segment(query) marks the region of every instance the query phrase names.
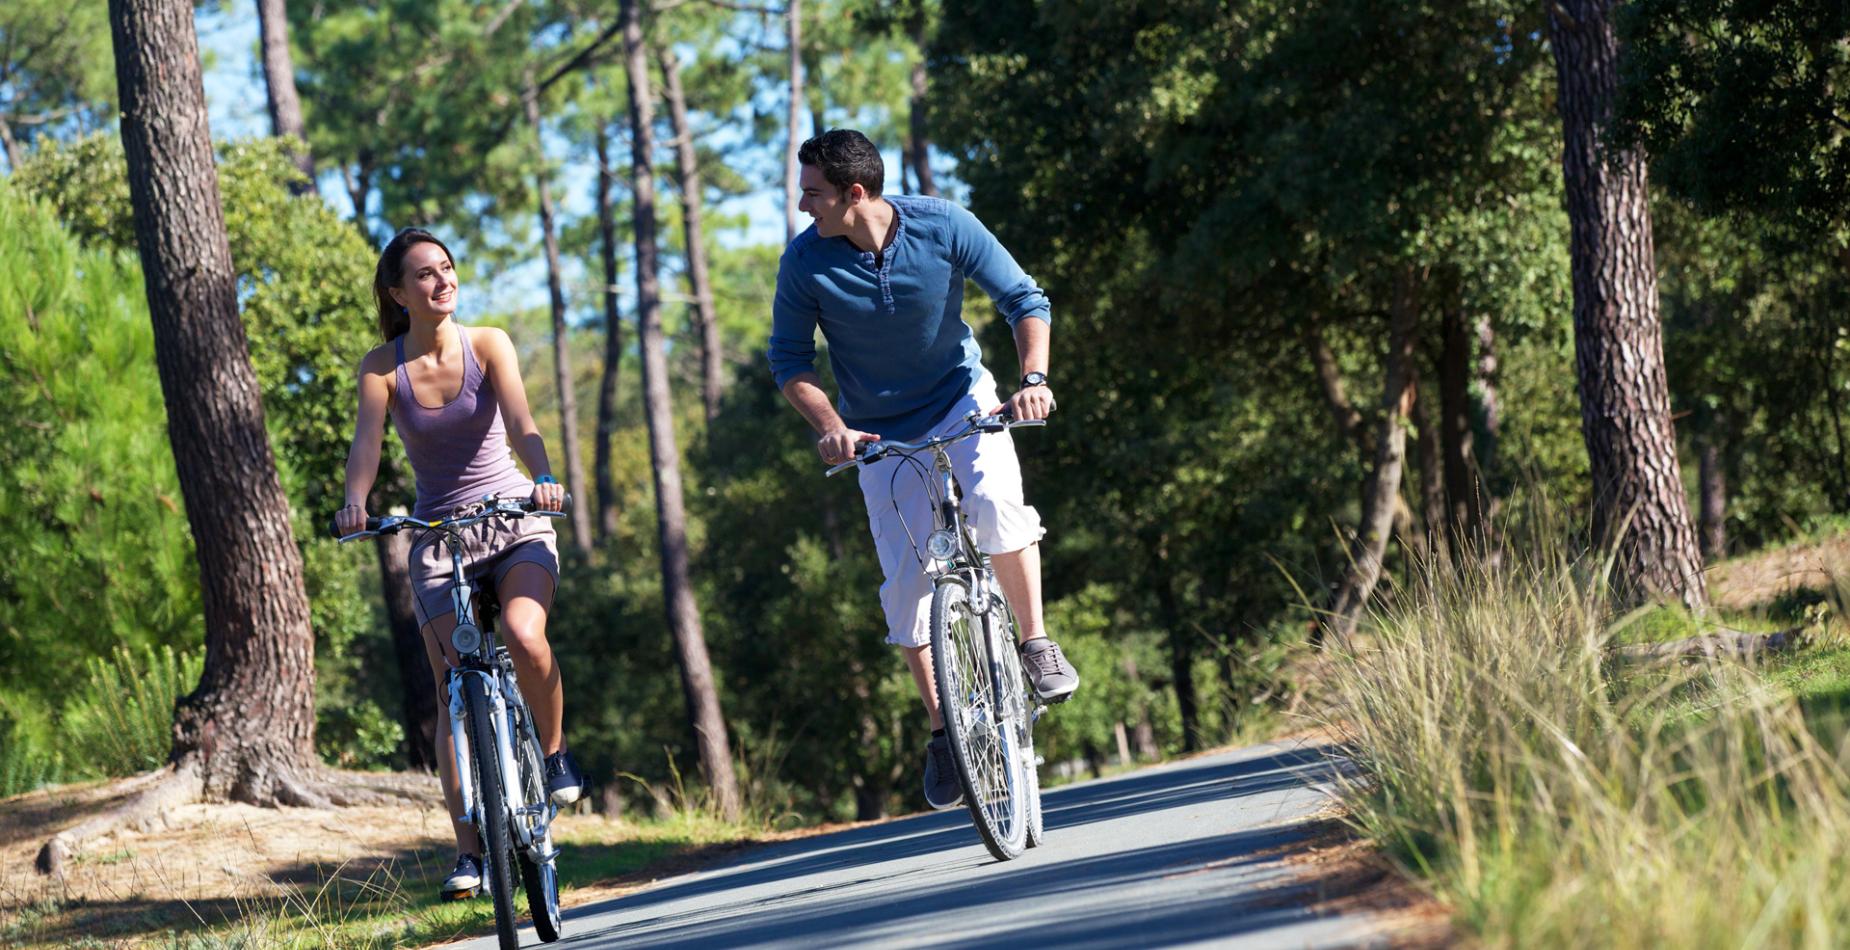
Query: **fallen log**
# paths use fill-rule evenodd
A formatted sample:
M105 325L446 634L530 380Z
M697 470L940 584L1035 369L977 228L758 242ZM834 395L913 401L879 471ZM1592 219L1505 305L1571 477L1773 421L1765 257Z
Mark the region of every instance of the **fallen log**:
M1792 652L1807 645L1811 638L1804 627L1795 627L1772 633L1751 633L1726 629L1689 638L1659 643L1630 644L1613 648L1609 653L1610 658L1626 662L1729 658L1743 660L1757 659L1768 655Z

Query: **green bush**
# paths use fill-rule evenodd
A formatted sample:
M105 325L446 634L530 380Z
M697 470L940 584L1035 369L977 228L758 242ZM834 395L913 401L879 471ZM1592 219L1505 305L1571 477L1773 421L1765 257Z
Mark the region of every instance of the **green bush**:
M108 777L128 775L160 767L168 761L171 748L173 716L176 701L198 683L204 662L201 653L179 654L170 646L118 647L107 656L86 661L87 684L63 708L59 731L74 774L86 777Z

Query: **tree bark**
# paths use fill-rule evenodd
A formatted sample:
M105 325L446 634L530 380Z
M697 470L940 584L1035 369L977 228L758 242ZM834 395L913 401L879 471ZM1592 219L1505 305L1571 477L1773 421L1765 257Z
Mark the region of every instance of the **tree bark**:
M728 736L689 575L685 517L659 300L653 168L653 103L638 0L623 0L624 38L629 92L639 325L644 404L654 476L664 602L675 643L689 719L695 733L702 768L720 814L729 821L740 816L742 804L730 754Z
M533 135L533 153L541 227L547 262L547 274L552 326L555 380L561 423L562 449L566 464L567 485L582 492L585 481L582 454L578 440L576 402L571 366L569 329L566 322L566 303L563 289L555 210L545 165L537 89L529 72L523 95L525 114ZM570 513L573 546L582 554L589 554L593 540L589 505L573 505Z
M789 84L787 124L787 144L785 160L785 198L786 242L793 238L797 232L798 176L799 126L801 109L804 98L804 73L801 52L801 0L787 0L787 29Z
M935 197L940 195L929 162L930 141L927 124L927 100L928 78L923 56L926 43L924 5L919 3L909 26L909 33L921 56L920 60L913 64L910 77L911 92L908 123L909 139L908 156L913 168L919 194Z
M109 0L132 210L175 461L199 561L207 653L199 686L177 704L172 760L175 772L196 775L205 796L264 804L293 803L315 771L313 638L300 558L265 427L260 397L237 307L235 280L224 226L194 30L192 5L181 0Z
M604 284L602 295L605 325L605 351L597 407L597 430L594 451L594 462L599 518L597 537L600 543L608 542L617 532L621 516L612 467L612 448L617 426L618 383L624 348L617 282L618 276L615 217L611 193L614 177L609 156L608 125L599 128L595 141L598 170L597 187L597 210Z
M1599 140L1613 110L1617 84L1618 47L1611 19L1613 0L1561 0L1549 9L1564 137L1563 170L1570 224L1576 358L1583 428L1594 484L1594 537L1614 551L1617 592L1625 601L1670 595L1695 610L1707 605L1706 584L1685 497L1667 395L1644 156L1640 149L1613 150Z
M1721 455L1713 431L1703 431L1696 438L1699 464L1700 502L1700 526L1703 556L1712 561L1724 556L1726 548L1726 529L1725 524L1727 495L1725 474L1722 465Z
M670 110L671 125L676 141L677 167L682 206L689 281L701 343L703 405L707 422L718 416L724 380L720 335L703 234L703 188L681 80L678 58L671 48L663 47L658 51L665 82L665 90Z
M1428 555L1441 555L1450 550L1453 541L1442 458L1442 441L1439 424L1434 417L1432 387L1420 387L1416 379L1413 403L1413 420L1418 433L1416 441L1419 463L1421 502L1421 520Z
M296 193L318 193L315 177L315 165L305 132L305 126L293 71L292 59L289 47L285 0L256 0L259 20L262 64L266 83L268 109L274 137L296 139L295 165L306 176L306 183L295 185Z
M394 652L398 665L402 696L402 717L406 732L404 751L406 760L413 769L434 771L437 766L435 743L438 723L438 703L433 675L416 618L408 569L408 557L411 545L410 534L398 533L378 536L375 540L375 550L382 579L382 593L392 634Z
M1464 552L1482 541L1484 486L1478 476L1479 468L1474 457L1474 438L1470 392L1472 369L1471 334L1462 311L1457 305L1448 305L1442 316L1442 340L1440 364L1440 441L1443 447L1443 483L1447 507L1446 530L1454 551Z
M9 173L18 169L21 157L18 145L11 127L4 114L0 114L0 151L4 152Z
M1406 423L1414 396L1414 337L1417 321L1415 277L1408 271L1397 279L1384 372L1385 380L1373 468L1364 495L1362 516L1350 562L1337 591L1326 623L1340 640L1354 633L1361 613L1380 579L1387 543L1391 535L1405 462Z

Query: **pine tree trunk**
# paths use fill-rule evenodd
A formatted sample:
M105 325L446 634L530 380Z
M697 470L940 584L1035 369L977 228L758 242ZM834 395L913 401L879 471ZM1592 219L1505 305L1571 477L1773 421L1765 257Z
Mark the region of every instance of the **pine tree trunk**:
M1414 396L1414 336L1418 317L1414 276L1407 272L1398 279L1391 319L1381 414L1372 469L1364 496L1362 516L1351 558L1326 622L1340 640L1352 634L1379 580L1389 538L1393 531L1394 516L1405 464L1406 423Z
M289 44L285 0L257 0L260 33L262 65L266 82L268 111L272 124L272 134L279 138L297 139L295 165L306 177L306 183L295 188L298 193L317 193L314 160L306 137L305 126L294 76Z
M703 234L703 207L702 184L681 81L678 58L672 49L664 47L659 51L672 127L676 142L677 168L682 207L689 280L701 342L703 405L706 419L710 422L718 416L724 380L720 336Z
M1419 484L1421 495L1421 520L1427 555L1442 555L1451 549L1452 537L1442 457L1443 448L1439 425L1435 417L1432 387L1419 387L1416 382L1413 404L1413 421L1418 434L1416 445L1419 463Z
M789 84L787 126L788 135L785 162L785 209L787 242L797 234L798 207L798 177L799 125L802 105L804 101L804 73L801 52L801 0L787 0L787 29Z
M927 98L928 78L923 56L926 43L924 9L922 3L915 12L909 30L911 38L921 54L921 59L912 66L910 78L911 92L908 123L909 141L908 155L913 167L919 194L937 198L939 193L929 162L930 141L927 126Z
M1479 467L1475 462L1470 387L1472 370L1470 330L1460 307L1448 306L1442 316L1442 342L1440 364L1440 434L1443 447L1443 477L1447 502L1447 530L1455 550L1462 553L1482 541L1484 485L1478 477Z
M403 752L408 763L414 769L434 771L437 765L435 744L438 721L438 704L433 675L416 618L408 568L411 539L409 533L379 535L375 540L375 550L382 579L382 591L398 667L402 698L402 717L406 734Z
M571 489L582 491L585 484L583 461L578 437L575 389L571 369L569 329L566 322L566 304L563 289L555 210L544 160L537 90L529 74L523 96L526 117L534 138L533 153L541 227L547 262L547 273L553 340L555 381L561 422L562 449L566 464L566 482ZM590 553L593 538L589 505L573 505L570 513L573 546L582 554Z
M728 736L689 575L685 517L659 300L653 167L653 103L638 0L623 0L625 50L629 88L639 325L644 403L654 475L664 602L674 638L690 722L695 733L702 768L721 816L730 821L740 816L742 804L730 754Z
M1611 19L1612 0L1562 0L1549 10L1564 135L1563 168L1570 223L1576 359L1583 427L1594 485L1594 531L1600 542L1616 549L1615 581L1624 600L1671 595L1695 610L1707 605L1706 583L1685 496L1667 394L1644 157L1640 149L1614 151L1600 141L1616 96L1618 48Z
M174 458L199 561L206 650L202 681L177 705L172 760L176 770L197 772L206 796L266 804L288 802L318 766L313 747L314 689L313 639L300 559L264 423L260 396L237 306L235 282L223 220L194 31L193 6L181 0L109 0L131 203Z
M1713 560L1724 556L1726 548L1726 479L1719 450L1713 431L1704 431L1697 436L1700 491L1700 527L1704 557Z
M598 168L597 189L597 210L604 285L602 294L605 323L605 352L599 390L594 464L599 517L597 540L607 543L617 532L620 515L613 470L612 449L617 427L618 382L623 355L622 327L619 310L618 275L615 218L611 193L614 177L610 161L608 140L609 128L605 126L598 130L595 141Z

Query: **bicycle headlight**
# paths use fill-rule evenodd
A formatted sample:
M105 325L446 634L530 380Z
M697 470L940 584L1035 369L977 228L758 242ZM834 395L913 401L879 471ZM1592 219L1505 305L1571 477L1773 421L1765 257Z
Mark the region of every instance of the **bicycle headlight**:
M464 624L456 627L452 635L452 643L459 654L472 654L481 646L482 636L480 629L472 624Z
M940 529L931 533L926 542L927 552L933 560L947 561L951 559L956 552L957 546L951 531Z

